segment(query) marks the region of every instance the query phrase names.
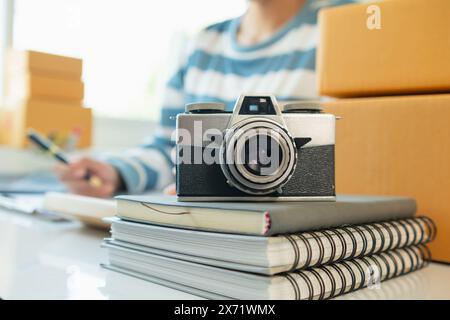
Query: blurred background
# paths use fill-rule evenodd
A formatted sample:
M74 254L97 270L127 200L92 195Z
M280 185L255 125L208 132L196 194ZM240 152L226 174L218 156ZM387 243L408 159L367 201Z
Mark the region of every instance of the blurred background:
M240 15L245 11L245 0L216 1L200 0L171 0L160 2L140 0L98 0L94 1L82 0L2 0L8 8L4 12L3 33L9 33L8 45L18 49L28 49L83 58L83 76L86 86L85 103L93 108L96 115L102 116L138 119L143 117L155 119L158 115L157 109L159 92L168 68L166 62L172 61L187 38L208 24ZM193 6L199 10L192 10Z
M118 147L139 143L152 129L152 122L158 121L161 91L166 80L172 70L170 63L177 59L181 48L185 45L189 38L206 25L240 15L245 11L246 1L242 0L217 1L199 0L184 1L180 0L155 1L133 0L96 1L80 0L0 0L0 57L2 62L9 47L20 50L33 50L83 59L84 105L92 109L95 121L93 128L93 145L101 148ZM0 84L2 101L4 95L5 65L0 65ZM128 132L127 137L113 134L119 124L122 129L126 127Z

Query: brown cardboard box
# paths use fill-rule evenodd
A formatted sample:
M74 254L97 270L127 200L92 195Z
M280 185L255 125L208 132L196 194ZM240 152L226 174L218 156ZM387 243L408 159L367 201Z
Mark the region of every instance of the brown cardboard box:
M354 4L320 10L319 21L321 37L317 55L318 88L321 95L339 97L374 96L381 95L450 92L450 0L387 0L368 4Z
M26 132L28 128L32 128L46 135L55 134L60 137L65 138L76 129L81 132L76 148L83 148L91 146L92 118L92 109L61 104L56 107L54 102L50 102L29 100L14 106L10 106L3 112L4 114L2 127L4 142L12 146L22 148L27 146Z
M336 188L338 193L400 195L406 195L416 198L418 205L418 214L428 215L436 222L438 230L437 238L430 246L433 255L433 259L450 262L450 94L370 98L344 99L326 103L325 111L344 117L337 122L336 135Z
M41 74L55 77L59 77L75 79L80 79L82 74L82 60L80 59L34 51L10 50L7 55L7 71L9 74L26 73Z
M67 107L78 108L82 107L79 102L63 101L55 99L42 99L36 98L24 99L9 97L4 98L4 106L6 110L10 109L14 109L18 106L28 105L32 105L34 107L39 108L41 107L46 109L51 108L58 108L62 105L63 107Z
M84 85L82 81L78 79L69 79L52 77L34 74L28 73L30 74L15 74L17 75L7 77L5 82L6 86L6 96L10 99L24 99L35 98L54 99L76 103L81 106L84 96Z
M0 144L8 144L11 139L11 131L13 130L12 119L12 112L0 106Z
M17 118L14 111L3 107L1 107L0 110L0 144L2 144L11 145L12 143L13 137L16 131L18 126Z

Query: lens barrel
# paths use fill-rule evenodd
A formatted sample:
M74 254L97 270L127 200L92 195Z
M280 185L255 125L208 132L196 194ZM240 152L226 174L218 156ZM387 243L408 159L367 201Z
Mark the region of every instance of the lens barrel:
M281 190L281 187L289 180L293 173L297 164L297 150L294 141L286 129L276 122L265 118L256 118L252 117L238 123L233 127L227 130L220 152L220 162L222 170L227 179L229 184L248 194L257 195L270 194Z

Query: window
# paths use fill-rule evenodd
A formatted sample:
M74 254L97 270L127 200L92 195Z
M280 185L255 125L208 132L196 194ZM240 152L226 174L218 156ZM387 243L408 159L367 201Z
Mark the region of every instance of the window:
M13 0L0 0L0 105L3 99L4 77L5 76L4 69L4 58L6 49L11 43L12 16L13 8Z
M98 116L158 119L162 88L171 68L170 61L176 58L178 50L186 41L187 37L208 24L240 15L244 12L246 4L244 0L215 1L209 0L173 0L159 1L137 0L38 0L15 0L13 47L21 49L30 49L72 56L82 57L84 61L84 80L86 85L85 104L93 108Z

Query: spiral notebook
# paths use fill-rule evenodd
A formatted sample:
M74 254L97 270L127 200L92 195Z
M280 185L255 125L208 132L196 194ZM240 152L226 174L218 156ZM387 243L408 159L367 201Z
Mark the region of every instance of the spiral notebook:
M426 216L385 222L347 226L319 231L290 234L268 237L219 233L167 227L130 222L115 218L108 219L112 226L111 231L112 239L105 239L104 246L111 250L130 252L128 250L164 256L171 258L241 271L271 275L287 271L297 270L370 255L395 249L428 243L433 240L436 234L436 228L433 221Z
M109 264L104 265L105 268L205 297L215 299L219 298L228 299L327 299L396 277L422 268L430 258L428 250L422 245L393 250L355 259L303 270L284 273L272 276L267 276L237 271L206 265L139 251L116 247L109 249Z

